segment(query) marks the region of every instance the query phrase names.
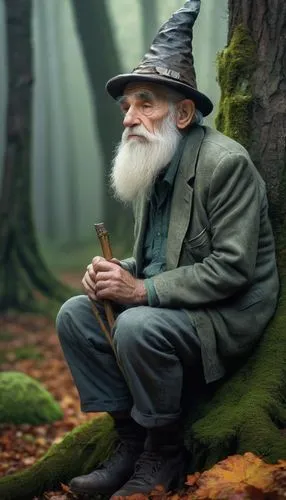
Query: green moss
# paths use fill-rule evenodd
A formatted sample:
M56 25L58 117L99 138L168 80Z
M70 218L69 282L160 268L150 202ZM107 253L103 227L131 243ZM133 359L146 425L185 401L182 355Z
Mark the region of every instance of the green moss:
M35 347L30 346L26 346L24 347L16 348L12 351L8 351L11 353L12 352L15 357L15 360L34 359L42 359L43 357L42 353L35 348Z
M40 495L45 491L50 490L59 486L61 482L67 484L72 477L89 472L108 456L111 452L114 446L116 435L113 429L113 420L107 415L89 422L79 427L68 433L61 443L53 445L45 456L36 463L30 468L22 472L9 476L4 477L0 479L0 496L1 500L30 500L36 495Z
M286 360L285 326L286 322L286 283L284 283L278 308L275 317L267 329L258 347L246 364L216 390L213 396L200 404L196 413L190 416L186 433L186 444L192 452L192 459L191 469L196 470L210 467L219 460L231 454L251 451L262 457L267 461L274 462L280 459L286 459L286 436L279 430L286 427Z
M235 29L231 40L228 46L219 54L217 59L218 71L218 79L221 89L221 98L216 123L217 129L236 140L246 147L249 145L249 120L251 112L251 105L253 101L251 90L250 80L255 68L255 45L248 31L242 25L238 25Z
M0 423L11 423L18 424L25 423L37 425L43 423L49 423L62 418L62 411L60 407L49 392L38 382L25 374L18 372L4 372L0 374Z
M279 261L280 268L284 271L286 271L286 219L285 208L279 204L270 204L270 210L272 226L274 231L276 243L277 252ZM279 184L280 200L286 200L286 161L285 165L281 173L280 180Z

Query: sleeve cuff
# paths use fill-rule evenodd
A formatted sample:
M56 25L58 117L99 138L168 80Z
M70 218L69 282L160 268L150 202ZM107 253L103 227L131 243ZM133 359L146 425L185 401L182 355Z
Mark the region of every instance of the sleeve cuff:
M152 278L149 278L144 280L144 285L147 293L148 305L152 307L156 307L160 305L160 303Z
M124 269L128 271L130 271L130 268L127 262L121 260L120 262L120 266Z

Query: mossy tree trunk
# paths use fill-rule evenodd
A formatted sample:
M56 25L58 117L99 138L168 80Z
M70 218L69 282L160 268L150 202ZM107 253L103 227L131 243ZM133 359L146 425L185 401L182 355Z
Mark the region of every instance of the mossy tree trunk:
M30 189L31 180L30 149L31 117L31 106L33 79L32 70L31 31L31 10L32 0L5 0L6 12L8 45L8 97L6 134L7 134L3 176L0 203L0 309L5 310L12 308L28 310L37 309L37 302L35 296L35 290L52 298L63 300L71 293L51 275L44 263L39 251L36 239L32 215Z
M246 146L256 166L267 184L271 218L276 237L285 229L286 209L286 79L285 71L286 65L286 5L285 0L276 0L272 2L265 0L229 0L229 25L228 46L219 57L219 80L222 91L222 101L216 126L223 132L235 138Z
M131 225L131 212L126 209L113 198L110 193L108 180L115 147L119 141L122 133L122 122L119 110L113 100L108 95L105 89L106 82L112 77L122 72L114 35L105 0L72 0L76 23L91 87L94 113L94 122L97 123L104 164L104 181L103 185L104 195L104 215L107 228L115 235L122 235L123 229ZM132 231L129 235L130 239Z

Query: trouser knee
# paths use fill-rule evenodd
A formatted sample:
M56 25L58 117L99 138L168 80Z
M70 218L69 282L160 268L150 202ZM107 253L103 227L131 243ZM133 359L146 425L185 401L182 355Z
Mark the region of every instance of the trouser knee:
M56 322L56 329L59 337L61 341L70 340L72 335L74 334L74 322L75 324L74 318L79 318L80 312L82 308L82 303L84 296L76 296L67 300L61 307L57 315Z
M124 355L128 356L130 360L132 360L132 356L140 350L144 348L144 345L150 345L149 332L150 334L150 327L148 317L146 317L146 308L140 307L134 307L126 310L118 316L115 329L114 338L114 346L119 359Z

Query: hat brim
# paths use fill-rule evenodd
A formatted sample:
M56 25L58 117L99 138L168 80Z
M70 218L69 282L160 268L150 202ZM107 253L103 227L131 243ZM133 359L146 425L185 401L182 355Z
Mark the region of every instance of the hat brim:
M213 105L211 101L207 96L185 83L164 76L153 74L145 74L131 73L129 74L122 74L114 77L107 82L106 87L107 92L115 99L123 95L125 87L130 83L143 82L152 82L170 87L180 92L187 98L193 100L198 110L205 116L209 115L213 109Z

